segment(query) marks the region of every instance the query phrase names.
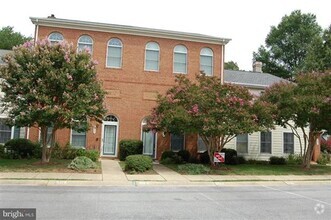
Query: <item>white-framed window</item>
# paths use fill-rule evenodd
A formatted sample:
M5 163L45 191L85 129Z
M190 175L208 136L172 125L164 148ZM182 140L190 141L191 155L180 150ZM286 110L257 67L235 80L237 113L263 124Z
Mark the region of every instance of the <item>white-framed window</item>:
M202 153L206 151L207 151L207 147L204 141L203 140L200 136L201 135L198 135L198 139L197 146L198 153Z
M92 55L93 49L93 41L91 37L87 35L83 35L79 37L78 42L77 48L78 52L80 52L84 50L88 50Z
M248 153L248 134L239 134L238 136L237 134L236 141L236 148L238 153Z
M117 38L113 38L108 41L107 58L107 67L116 68L121 68L122 66L122 49L123 45L121 41Z
M184 135L180 135L172 134L170 136L171 141L170 145L171 143L171 150L175 152L177 152L181 150L184 150L185 143L185 139Z
M260 135L260 152L263 153L267 153L271 154L272 150L271 151L272 147L272 133L269 131L265 132L261 132Z
M141 132L142 136L141 138L143 142L143 154L146 155L152 156L153 158L157 155L155 155L157 142L157 134L156 132L151 130L147 130L147 118L145 118L142 120L141 127Z
M58 43L62 42L64 39L63 35L61 33L57 32L53 32L49 35L48 40L49 40L51 44Z
M202 71L204 72L206 76L212 76L213 74L213 51L209 48L202 48L200 52L200 71Z
M294 134L290 132L284 132L283 135L283 141L284 153L291 154L295 153L294 152Z
M71 132L71 146L77 148L85 148L86 146L86 133L85 131L81 132L76 131L72 129Z
M7 142L7 141L11 139L12 129L11 127L5 124L4 120L1 120L0 123L0 143L3 144Z
M174 73L182 73L186 74L187 72L187 49L185 46L181 45L176 45L174 49L174 68Z
M150 71L159 71L160 50L160 48L158 44L154 42L150 42L146 44L145 53L145 70Z

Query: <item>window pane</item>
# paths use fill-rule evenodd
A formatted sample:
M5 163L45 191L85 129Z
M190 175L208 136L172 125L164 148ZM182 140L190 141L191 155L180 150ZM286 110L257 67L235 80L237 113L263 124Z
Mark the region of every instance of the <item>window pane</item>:
M91 54L92 52L92 45L80 43L79 45L78 43L78 52L79 52L83 51L87 49Z
M121 67L122 63L122 44L120 40L118 39L111 39L108 43L108 47L107 62L107 66L110 67Z
M74 147L86 147L86 132L79 132L72 130L72 140L71 138L72 142L71 145Z
M284 153L286 153L293 154L294 152L294 134L292 133L284 133L283 136L284 149Z
M184 135L177 135L171 134L171 150L174 151L179 151L184 149Z
M198 136L198 152L205 152L207 149L207 147L204 142L200 136Z
M0 143L4 144L5 143L9 140L11 139L11 127L7 126L3 120L0 120Z
M261 153L271 153L271 132L261 132L261 147L260 145L261 149Z
M26 138L26 131L25 127L16 127L15 125L14 130L14 135L13 137L14 139L19 138Z
M186 59L187 59L186 54L181 54L175 53L174 56L174 72L179 73L186 73L186 64L187 66Z
M200 70L204 72L206 75L211 76L212 74L212 57L210 56L202 56L201 54L200 59Z
M236 144L238 154L239 153L248 153L248 134L239 134L241 135L237 135L236 140Z
M63 41L63 39L64 39L62 34L57 32L54 32L50 34L48 38L51 43L57 43Z

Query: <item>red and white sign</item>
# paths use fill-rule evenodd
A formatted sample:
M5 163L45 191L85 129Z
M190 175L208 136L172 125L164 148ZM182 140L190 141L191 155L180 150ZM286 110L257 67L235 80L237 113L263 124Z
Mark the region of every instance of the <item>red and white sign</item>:
M224 163L225 161L225 153L221 152L214 152L214 163Z

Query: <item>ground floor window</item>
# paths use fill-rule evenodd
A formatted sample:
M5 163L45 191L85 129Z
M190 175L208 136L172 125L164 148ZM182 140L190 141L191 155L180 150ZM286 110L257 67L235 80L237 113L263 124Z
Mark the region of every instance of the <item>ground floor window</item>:
M149 129L148 130L147 123L147 118L144 118L142 121L141 125L141 129L143 145L143 153L144 155L148 155L154 157L155 157L155 153L157 141L157 134L156 132Z
M261 132L260 141L260 149L261 153L267 153L271 154L272 140L272 136L271 132Z
M4 120L0 120L0 143L3 144L7 142L7 141L11 139L11 134L12 128L10 126L6 125Z
M85 131L81 132L80 132L73 130L71 132L71 146L77 148L85 148L86 146L86 133Z
M203 140L200 136L199 134L198 136L198 144L197 142L198 149L198 153L202 153L206 151L207 151L207 147Z
M292 133L283 133L283 141L284 153L291 154L295 153L294 152L294 134Z
M171 150L176 152L184 149L184 145L185 141L184 135L178 135L172 134L170 135L171 143Z
M240 153L248 153L248 134L239 134L238 136L237 134L236 140L236 144L237 152Z

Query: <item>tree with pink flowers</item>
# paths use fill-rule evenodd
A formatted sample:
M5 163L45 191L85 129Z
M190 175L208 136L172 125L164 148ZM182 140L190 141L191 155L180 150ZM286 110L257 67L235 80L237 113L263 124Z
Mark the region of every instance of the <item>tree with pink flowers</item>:
M4 94L1 101L2 109L9 117L8 123L14 125L21 127L28 126L26 127L37 126L40 130L40 136L42 147L42 162L49 162L52 149L55 143L55 134L58 129L67 128L71 128L81 131L87 130L91 120L100 120L105 112L103 105L104 93L96 76L96 68L97 62L92 60L91 54L87 51L77 52L76 48L71 44L64 42L52 44L47 40L43 40L35 42L27 42L22 45L13 48L13 52L2 58L6 64L0 68L1 87ZM47 128L53 127L51 137L47 139ZM50 142L50 148L46 147Z
M246 88L230 84L222 84L219 78L206 76L203 74L197 76L195 81L190 81L187 77L180 75L176 77L176 85L167 91L165 95L159 97L157 107L153 109L149 122L150 128L178 134L189 133L199 134L205 144L212 163L212 156L214 152L222 150L226 144L239 134L244 134L264 130L273 127L273 119L271 113L272 105L261 101L254 101L254 98Z

